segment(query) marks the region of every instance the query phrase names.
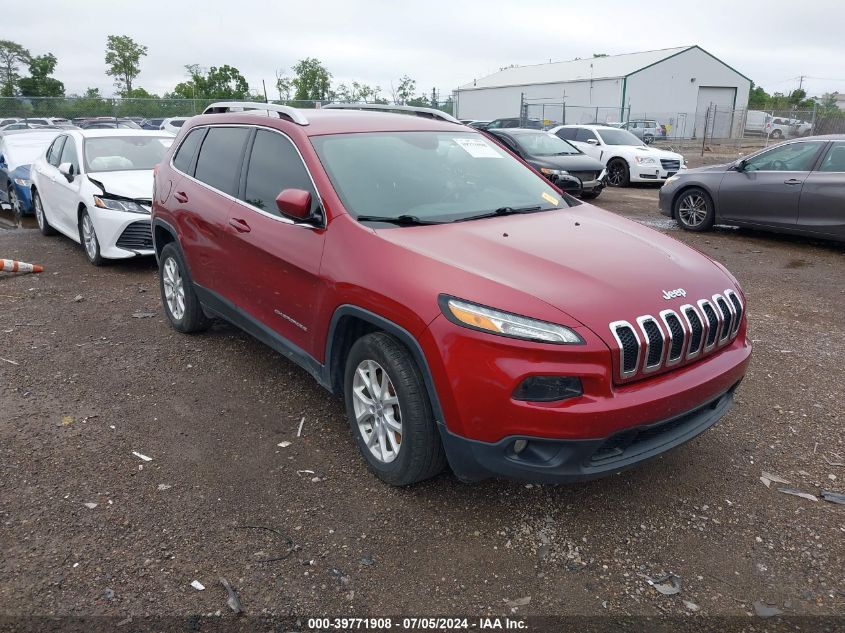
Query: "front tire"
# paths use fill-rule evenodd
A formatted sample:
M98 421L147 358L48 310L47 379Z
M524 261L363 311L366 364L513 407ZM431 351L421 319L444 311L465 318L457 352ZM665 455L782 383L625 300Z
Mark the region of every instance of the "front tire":
M79 234L86 256L90 263L96 266L101 266L104 262L101 252L99 242L93 222L87 210L83 210L79 222Z
M159 280L160 290L163 306L172 326L178 331L184 333L192 333L206 330L211 325L211 321L204 313L198 297L195 291L186 265L180 249L177 244L172 242L165 245L159 257Z
M20 221L23 216L23 210L21 202L17 194L14 184L9 183L7 189L7 198L14 214L15 220Z
M445 456L422 375L416 363L407 348L391 335L377 331L358 339L353 345L347 358L344 380L344 396L349 424L359 449L373 472L386 483L397 486L409 485L433 477L444 469L446 463Z
M597 191L591 191L587 192L582 192L579 197L583 200L591 200L595 199L600 195L601 191L595 192Z
M774 139L779 139L783 138L783 134L781 130L780 129L776 129L771 133L771 137Z
M715 208L712 200L708 193L702 189L693 187L684 191L676 198L673 209L675 217L682 229L695 232L703 232L711 229L715 220Z
M33 190L32 194L37 224L42 235L47 236L51 236L57 233L49 223L46 217L40 197L40 196L37 190Z
M624 159L616 158L608 162L607 168L608 172L606 178L608 186L619 187L624 187L630 185L630 171L627 163Z

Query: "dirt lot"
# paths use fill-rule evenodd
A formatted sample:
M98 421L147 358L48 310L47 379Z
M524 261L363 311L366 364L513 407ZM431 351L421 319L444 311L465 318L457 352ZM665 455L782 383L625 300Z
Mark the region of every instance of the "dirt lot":
M843 356L845 351L845 252L843 246L722 228L706 235L686 234L657 212L655 188L603 192L597 204L662 230L718 259L736 274L747 292L754 359L733 411L700 438L641 468L597 482L558 487L499 482L463 485L449 474L408 489L390 489L368 473L351 440L340 403L323 392L306 373L234 328L221 323L201 336L180 336L169 327L160 305L154 262L133 261L92 268L77 245L62 237L46 238L30 228L0 231L0 256L45 264L44 274L0 277L0 547L0 613L136 616L230 613L218 576L226 577L237 590L246 613L256 615L628 615L732 615L758 618L769 605L790 614L845 616L845 506L786 495L760 482L763 470L780 476L805 493L845 489ZM662 595L645 581L671 572L682 579L679 595ZM190 587L194 579L206 585L203 592Z

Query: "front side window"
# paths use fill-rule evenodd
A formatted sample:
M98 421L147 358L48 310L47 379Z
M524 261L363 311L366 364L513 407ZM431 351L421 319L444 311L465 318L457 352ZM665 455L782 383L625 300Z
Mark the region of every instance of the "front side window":
M61 154L65 140L68 136L59 136L51 145L47 153L47 160L50 165L57 167L60 163Z
M354 216L394 217L406 215L433 222L445 222L469 219L505 208L541 211L570 206L570 202L541 177L494 143L477 133L420 131L339 134L312 137L311 141L334 187L348 212Z
M241 170L241 162L245 143L250 133L249 128L231 127L211 127L208 132L202 144L196 166L195 178L215 189L233 196L237 194L237 183Z
M773 148L747 160L745 164L745 171L809 171L812 167L820 150L824 143L819 141L805 142L791 143Z
M642 140L630 132L620 129L601 129L600 135L604 143L608 145L625 146L639 146L643 144Z
M74 174L79 174L79 162L76 148L76 144L73 138L68 137L64 145L59 162L59 164L65 163L69 163L73 166Z
M85 139L83 151L85 167L87 172L98 172L152 170L163 158L173 141L173 137L143 136L115 136L111 137L94 137Z
M818 171L827 172L845 172L845 142L836 142L832 144L830 149L824 159L823 159Z
M578 128L576 133L575 140L581 142L587 142L590 140L597 140L596 135L590 130L586 128Z
M319 202L309 175L296 149L291 141L280 134L264 130L258 130L251 151L247 171L244 201L262 210L275 215L280 215L275 201L280 192L285 189L300 189L308 191L312 194L312 210Z

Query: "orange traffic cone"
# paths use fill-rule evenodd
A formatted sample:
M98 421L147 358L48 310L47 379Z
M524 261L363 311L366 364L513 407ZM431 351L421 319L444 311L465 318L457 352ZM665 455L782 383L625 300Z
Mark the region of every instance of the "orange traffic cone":
M0 271L7 272L32 273L39 273L44 271L43 266L7 259L0 259Z

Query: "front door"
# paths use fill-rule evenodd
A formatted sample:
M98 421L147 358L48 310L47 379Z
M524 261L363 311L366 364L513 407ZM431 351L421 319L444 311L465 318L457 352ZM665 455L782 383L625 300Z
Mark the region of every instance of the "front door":
M752 222L774 227L793 227L797 224L799 204L803 184L812 169L825 142L821 141L802 141L780 145L746 159L741 169L732 169L726 172L719 190L717 205L718 213L721 219Z

